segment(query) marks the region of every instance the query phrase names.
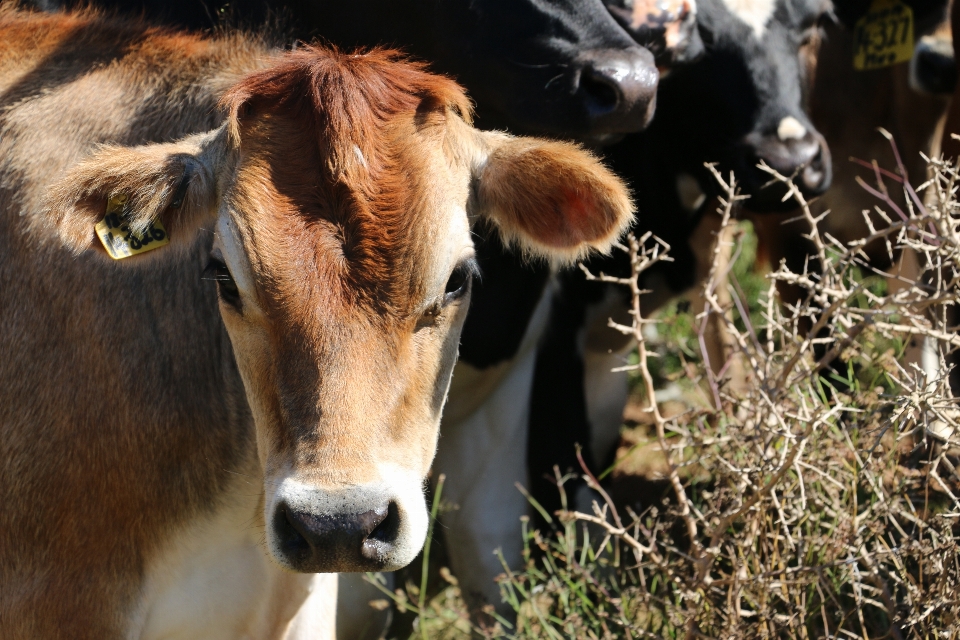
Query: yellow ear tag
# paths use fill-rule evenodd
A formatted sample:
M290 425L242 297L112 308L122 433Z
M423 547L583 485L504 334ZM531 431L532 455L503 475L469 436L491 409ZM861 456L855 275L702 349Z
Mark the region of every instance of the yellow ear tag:
M869 10L855 25L854 36L855 49L853 63L856 70L868 70L882 68L910 60L914 50L914 31L913 12L910 7L899 0L873 0Z
M169 244L169 237L165 229L157 219L151 222L145 233L141 235L131 232L125 219L124 213L127 201L127 196L123 194L111 197L108 201L105 218L95 225L95 230L107 252L113 259L118 260L126 258L153 250Z

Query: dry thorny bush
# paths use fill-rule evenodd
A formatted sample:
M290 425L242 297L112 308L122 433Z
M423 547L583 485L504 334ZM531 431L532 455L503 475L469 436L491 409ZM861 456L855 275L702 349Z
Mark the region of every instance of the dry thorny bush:
M705 390L706 401L673 415L662 413L656 397L647 319L641 317L638 275L668 256L668 246L647 234L618 247L630 256L633 277L620 279L598 274L588 276L631 288L633 325L609 324L638 342L636 363L628 365L640 383L664 496L644 503L615 501L589 472L583 476L597 496L592 513L543 514L553 529L538 531L524 520L525 564L505 569L500 588L517 619L471 632L506 638L823 638L947 638L960 635L960 548L955 537L960 523L960 414L950 393L948 356L960 344L953 310L960 297L960 172L952 163L931 160L933 178L915 191L900 175L874 167L877 186L862 185L877 196L881 229L866 216L871 235L849 246L817 230L818 219L789 178L768 170L799 204L818 254L802 274L791 273L784 265L767 276L767 292L748 300L718 242L711 271L702 289L705 309L693 323L704 361L680 368L689 387ZM447 584L435 598L425 598L428 580L425 567L419 585L384 593L413 617L415 637L461 637L472 628L458 595L455 578L441 570ZM879 241L893 255L909 251L918 258L920 274L888 276L873 269L862 248ZM731 348L724 366L709 366L704 333L710 321L722 325ZM713 171L727 196L721 200L722 238L744 239L729 232L739 199L734 182ZM806 292L796 305L781 305L776 294L778 282ZM905 189L906 211L889 198L883 177ZM909 342L924 344L922 366L904 354ZM746 372L745 381L732 385L726 375L735 363ZM567 479L556 473L561 494Z
M850 247L816 230L818 220L790 179L769 169L773 179L784 183L808 222L819 268L795 275L783 266L768 276L769 290L760 299L761 313L752 315L738 285L716 261L702 292L707 308L697 320L702 334L710 315L732 336L731 363L737 359L746 372L747 384L731 386L705 366L686 370L714 402L665 418L655 402L646 402L668 489L665 499L640 510L616 504L590 474L584 477L598 495L592 513L561 512L552 533L525 530L527 566L507 568L501 590L518 613L515 627L497 632L519 638L770 637L942 638L960 634L960 554L955 535L960 517L960 433L948 378L948 356L960 343L949 314L960 293L960 206L956 198L958 168L940 160L932 160L933 178L916 191L901 178L908 202L904 211L888 195L879 168L874 192L880 200L877 212L887 223ZM627 239L634 277L618 279L599 274L589 276L632 288L633 326L609 325L637 339L639 356L634 365L649 400L656 397L644 329L637 276L667 255L665 244L647 236ZM883 242L892 254L910 250L917 256L921 273L914 279L899 274L896 286L885 287L861 249L869 242ZM722 202L723 225L730 225L738 199L732 177L726 182L714 171L726 194ZM780 306L776 294L777 282L798 286L806 293L797 305ZM924 366L904 363L903 351L910 340L924 342Z

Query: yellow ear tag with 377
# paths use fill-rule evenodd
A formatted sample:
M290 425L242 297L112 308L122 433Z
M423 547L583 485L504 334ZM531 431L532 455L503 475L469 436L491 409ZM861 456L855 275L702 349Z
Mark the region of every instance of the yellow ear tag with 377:
M169 244L169 236L159 220L153 220L142 235L133 232L129 229L125 213L128 196L121 194L108 199L105 218L95 225L95 231L109 255L115 260L119 260L156 249Z
M909 6L899 0L873 0L868 12L856 23L854 33L854 68L861 71L881 68L911 60L914 48L914 32L913 11Z

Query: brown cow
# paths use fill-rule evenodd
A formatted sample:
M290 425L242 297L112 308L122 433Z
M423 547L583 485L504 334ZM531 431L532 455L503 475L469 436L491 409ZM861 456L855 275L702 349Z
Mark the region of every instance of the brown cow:
M469 103L457 85L385 50L351 55L310 47L282 54L247 36L205 38L82 13L44 16L7 7L0 9L0 467L0 634L4 638L272 638L329 636L332 579L308 573L392 569L405 565L418 553L428 524L422 489L434 453L438 426L468 302L473 265L470 223L486 219L522 250L559 261L608 248L630 218L631 205L622 184L590 155L571 145L476 131L471 127ZM116 254L154 249L115 262L106 247Z
M889 141L877 132L879 126L892 133L912 185L917 186L927 178L926 163L921 154L930 156L938 153L943 122L949 101L942 91L955 69L942 51L951 38L946 0L915 4L914 18L917 43L912 62L863 71L855 70L853 63L856 41L851 25L826 25L824 41L818 55L810 100L811 118L827 140L836 158L834 185L812 205L814 215L830 212L819 224L820 231L846 244L870 234L862 213L870 210L873 227L881 228L886 224L873 207L889 208L855 181L858 175L871 185L875 183L874 171L859 162L876 160L881 168L896 170L896 161ZM753 217L761 256L775 267L784 259L790 269L799 273L815 250L806 236L810 229L797 211L786 214ZM893 264L883 241L865 247L874 268L891 270L890 286L898 286L917 277L911 256L904 256L904 264ZM886 184L891 196L901 209L906 207L904 189L889 179ZM794 303L803 292L781 286L780 295L786 303ZM908 350L907 361L919 362L921 346L918 342Z

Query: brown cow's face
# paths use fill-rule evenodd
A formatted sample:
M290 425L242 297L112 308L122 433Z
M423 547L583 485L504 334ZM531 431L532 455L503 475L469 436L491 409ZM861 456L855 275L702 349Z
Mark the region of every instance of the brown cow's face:
M523 251L557 261L570 261L593 249L606 250L629 221L632 208L623 185L593 157L573 145L475 131L461 115L470 111L458 86L384 52L350 56L307 48L286 55L274 66L247 78L224 98L231 115L224 128L171 144L105 149L74 168L50 197L61 238L76 250L89 250L93 225L102 215L104 197L130 193L130 228L142 228L158 216L173 240L169 249L132 257L122 263L148 265L152 259L175 259L203 228L217 231L204 279L217 281L221 317L228 331L254 419L258 451L264 475L266 543L275 560L291 569L308 572L390 570L404 566L420 551L428 521L422 489L435 451L440 418L469 301L474 264L470 225L481 216L498 227L503 238Z
M383 229L365 229L354 220L365 215L361 186L335 185L327 205L307 216L288 195L299 188L299 176L273 170L268 158L287 122L262 121L245 129L235 188L221 209L211 263L218 285L223 319L231 337L257 424L258 447L265 474L267 541L273 555L292 568L307 571L392 570L406 565L418 552L428 525L422 490L435 450L439 423L468 305L474 262L467 208L472 161L443 146L444 138L459 133L440 116L422 126L415 126L412 113L393 132L398 155L385 160L402 164L408 192L401 196L409 219L392 231L400 237L389 239ZM302 166L304 182L317 181L319 167Z

